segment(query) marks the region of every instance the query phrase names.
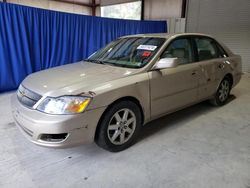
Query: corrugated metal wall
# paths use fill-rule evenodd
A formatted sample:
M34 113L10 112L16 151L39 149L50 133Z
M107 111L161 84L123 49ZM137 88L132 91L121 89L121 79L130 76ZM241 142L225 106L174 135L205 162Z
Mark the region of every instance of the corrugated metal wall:
M233 52L242 56L243 64L243 71L250 72L250 0L189 0L187 11L187 17L186 32L199 32L211 34L221 41L225 43Z

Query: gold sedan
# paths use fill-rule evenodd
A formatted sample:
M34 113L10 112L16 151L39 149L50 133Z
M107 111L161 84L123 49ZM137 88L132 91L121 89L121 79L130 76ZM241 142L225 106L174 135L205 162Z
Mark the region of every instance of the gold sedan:
M152 120L186 107L205 100L209 100L215 105L219 106L225 104L232 88L241 80L241 58L230 51L227 47L210 36L201 34L189 33L185 34L152 34L128 36L117 39L95 53L85 60L80 62L49 69L29 75L21 84L16 94L12 99L12 109L15 122L27 138L38 145L50 147L63 147L95 141L102 148L115 152L126 149L134 143L143 125Z

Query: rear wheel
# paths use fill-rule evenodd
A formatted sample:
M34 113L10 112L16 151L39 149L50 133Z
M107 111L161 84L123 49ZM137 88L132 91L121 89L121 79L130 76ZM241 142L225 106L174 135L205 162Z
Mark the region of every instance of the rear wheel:
M140 110L138 106L134 103L130 101L121 101L111 106L108 110L104 115L100 123L97 134L96 141L97 145L107 150L114 152L122 151L132 145L135 141L141 127L142 119Z
M216 106L220 106L224 105L227 101L230 94L231 88L232 87L231 80L227 77L225 77L221 82L214 97L211 101L212 104Z

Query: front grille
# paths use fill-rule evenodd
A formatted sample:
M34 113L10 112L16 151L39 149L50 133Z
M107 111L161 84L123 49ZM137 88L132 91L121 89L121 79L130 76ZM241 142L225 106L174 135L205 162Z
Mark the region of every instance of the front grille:
M42 96L26 88L21 85L20 85L17 92L17 97L21 104L25 105L26 106L31 108L32 107L37 103L37 101L41 99L42 97Z

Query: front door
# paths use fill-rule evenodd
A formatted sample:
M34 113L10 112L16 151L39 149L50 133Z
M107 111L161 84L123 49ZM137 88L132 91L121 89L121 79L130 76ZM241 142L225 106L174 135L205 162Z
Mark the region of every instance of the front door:
M179 59L180 65L175 68L169 68L160 70L156 70L149 72L150 81L151 99L151 117L154 118L186 106L196 101L197 99L198 84L198 80L200 73L201 69L198 63L193 63L194 59L192 47L191 43L191 39L187 38L178 38L173 40L163 53L160 58L171 58L175 57Z

